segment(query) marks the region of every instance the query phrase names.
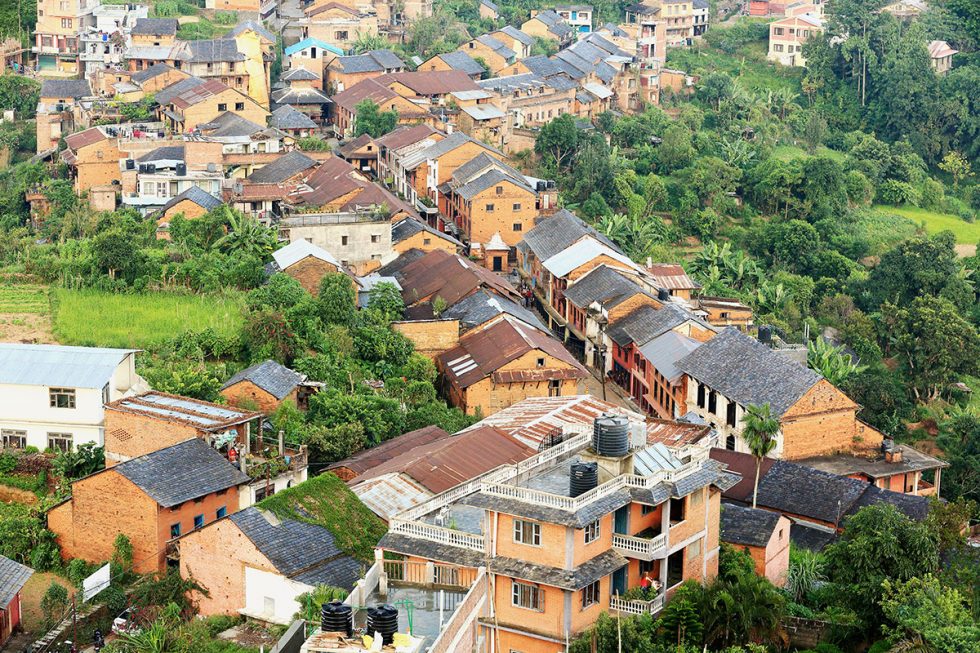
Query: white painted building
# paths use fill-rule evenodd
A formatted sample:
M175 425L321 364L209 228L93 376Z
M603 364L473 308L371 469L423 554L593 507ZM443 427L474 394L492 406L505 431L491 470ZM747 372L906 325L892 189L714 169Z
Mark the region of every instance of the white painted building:
M135 372L135 355L138 350L32 344L0 343L0 449L33 446L41 450L48 448L66 450L91 442L101 446L104 441L104 404L148 389L146 382Z

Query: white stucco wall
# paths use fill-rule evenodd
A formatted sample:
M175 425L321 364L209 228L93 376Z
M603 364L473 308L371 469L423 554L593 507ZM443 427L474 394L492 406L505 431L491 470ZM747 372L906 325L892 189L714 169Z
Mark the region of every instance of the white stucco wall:
M281 575L245 566L245 606L241 613L261 620L279 624L289 624L294 614L301 609L301 605L296 601L296 597L313 589L311 586L290 580Z

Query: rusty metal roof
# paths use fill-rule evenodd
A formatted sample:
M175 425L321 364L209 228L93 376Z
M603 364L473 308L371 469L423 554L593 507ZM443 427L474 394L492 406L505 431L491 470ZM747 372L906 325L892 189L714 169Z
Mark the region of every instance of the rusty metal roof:
M346 468L358 476L372 469L386 461L394 458L415 448L450 436L447 432L435 425L433 425L412 431L391 439L376 446L363 450L344 460L331 464L328 469Z
M402 296L406 306L411 306L439 295L446 303L450 307L482 287L488 289L499 295L516 300L520 300L520 295L512 285L496 274L467 260L466 258L440 250L434 250L401 269L396 275L402 288Z
M359 496L368 491L380 502L399 506L405 501L394 497L406 494L418 494L420 490L433 494L438 494L502 465L519 462L535 454L535 450L505 433L489 426L484 426L449 437L443 438L409 449L370 469L360 477L352 488ZM382 478L386 479L386 483L371 482Z
M406 475L397 473L391 473L359 483L351 489L365 505L373 512L386 521L399 514L425 501L433 495L429 491Z
M204 431L217 431L264 416L259 412L246 411L231 407L201 400L155 391L151 391L136 396L123 398L107 404L106 409L139 415L152 419L190 425Z
M589 375L584 367L549 333L543 332L509 316L505 317L486 329L470 331L460 339L458 346L440 355L437 360L440 369L455 387L466 388L496 372L505 365L529 352L537 350L563 362L575 372L570 378L581 378ZM540 379L568 378L565 367L543 368L537 369Z
M105 133L98 127L92 127L92 128L66 136L65 139L67 146L73 150L77 150L82 147L96 143L107 139Z
M656 263L646 266L646 269L658 287L670 290L693 290L702 287L687 275L682 266L678 264L666 264Z
M616 405L587 394L557 397L539 397L525 399L486 418L460 433L486 426L492 426L537 449L552 436L569 427L591 426L596 418L607 413L623 414L633 423L644 423L645 417L639 413L627 410Z
M696 443L709 435L712 430L711 426L653 418L647 421L647 444L661 443L671 447L677 447Z

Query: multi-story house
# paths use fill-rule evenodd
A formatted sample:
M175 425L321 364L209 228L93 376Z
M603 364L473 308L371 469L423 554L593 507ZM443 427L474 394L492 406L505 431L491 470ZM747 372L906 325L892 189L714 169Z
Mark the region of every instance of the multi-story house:
M516 52L509 47L505 43L485 33L459 46L459 50L478 60L482 61L493 74L498 74L506 68L514 64L517 60Z
M802 54L802 48L805 41L811 36L823 32L823 19L813 13L799 13L770 23L769 45L767 59L788 66L797 66L802 67L806 65L806 61Z
M264 124L270 112L248 95L228 86L216 79L202 80L198 78L191 78L178 83L190 86L172 98L168 93L166 102L160 101L159 113L168 129L177 134L192 132L199 127L210 123L226 112L230 112L257 124ZM196 79L202 83L188 84L192 79Z
M521 127L532 128L539 127L563 114L572 112L576 93L580 87L568 77L560 75L544 78L534 73L496 77L478 82L481 88L494 94L493 103L506 113L510 119L510 127Z
M73 482L70 496L47 511L48 528L54 533L64 559L79 558L91 562L103 562L111 557L115 540L119 533L127 536L133 547L134 571L141 573L165 572L172 547L172 541L184 534L238 511L242 495L239 490L250 482L250 478L202 439L194 437L182 442L112 466Z
M364 80L379 77L386 74L405 71L405 63L393 52L389 50L373 50L359 55L342 56L331 59L326 66L324 81L324 86L329 94L340 93Z
M447 136L428 125L420 124L419 125L403 126L377 139L378 151L378 175L382 181L411 203L416 204L418 196L409 184L408 176L403 165L410 153L427 148Z
M60 79L58 80L44 80L41 86L39 100L36 112L36 140L38 153L57 149L61 138L81 129L89 124L80 102L84 98L92 98L92 90L88 80L70 79Z
M99 0L39 0L37 7L37 23L35 31L35 41L31 51L36 55L38 72L43 76L56 77L76 77L81 71L79 64L79 33L91 22L92 12L100 5Z
M531 36L557 41L559 48L566 46L574 40L576 31L559 16L554 10L531 10L531 17L520 26L521 31Z
M707 31L710 18L710 9L708 0L693 0L693 36L697 37L702 35Z
M518 60L522 60L532 55L532 50L535 43L535 38L510 25L507 25L497 30L489 33L490 36L499 41L514 51Z
M643 427L636 431L624 416L598 417L591 433L565 428L564 441L518 464L502 466L396 516L378 547L384 552L405 555L404 562L385 566L386 574L426 565L437 567L435 583L474 576L480 566L486 575L485 600L469 608L479 641L496 642L492 650L563 652L567 642L588 628L606 610L628 614L659 613L681 583L688 580L705 582L718 572L720 493L735 481L699 447L670 450L662 444L648 445ZM647 601L629 601L622 598L628 590L639 586L647 575L658 582ZM616 446L609 445L604 438L615 430Z
M22 449L29 446L66 452L81 444L92 443L101 446L104 441L104 404L146 390L146 383L135 371L135 350L43 345L0 344L0 448Z
M132 46L156 46L156 47L173 45L176 41L178 22L176 18L148 18L144 17L137 20L130 32Z
M667 47L675 47L691 45L694 34L694 11L693 0L659 0L662 7L661 16L665 21Z
M106 404L105 448L106 466L113 466L192 439L202 440L250 477L248 484L240 488L240 509L275 493L307 479L308 458L305 446L288 446L282 439L267 435L262 427L262 414L185 397L152 391Z
M594 9L591 5L559 5L554 8L554 10L562 20L572 28L577 34L587 34L591 32L593 27Z
M86 78L91 78L99 71L119 69L123 61L124 53L131 41L131 32L137 23L147 20L148 7L138 5L98 5L93 9L90 20L79 31L79 58L81 71Z
M186 141L179 145L166 145L155 149L135 159L123 159L119 161L122 177L123 205L135 207L145 214L160 209L171 200L194 186L213 196L220 196L224 173L221 163L221 143L205 141Z
M667 42L667 23L662 6L644 3L637 3L626 8L626 24L623 26L636 42L636 54L642 66L655 69L660 67L665 63Z
M285 48L284 54L288 61L288 68L304 68L313 72L322 78L326 67L331 60L344 55L344 50L314 38L307 38ZM320 90L326 90L325 85Z
M119 164L121 156L116 136L109 133L106 127L93 127L86 130L65 136L66 149L62 151L61 158L73 173L75 191L80 194L95 186L119 183L121 178Z
M297 21L302 30L303 37L316 39L344 51L350 51L359 34L379 34L379 16L372 10L352 7L336 2L309 5L304 11L305 16Z

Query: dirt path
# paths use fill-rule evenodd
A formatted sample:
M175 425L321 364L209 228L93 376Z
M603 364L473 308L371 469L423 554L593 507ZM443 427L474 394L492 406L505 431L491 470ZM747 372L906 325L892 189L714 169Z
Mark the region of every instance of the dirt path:
M0 342L29 343L56 343L52 333L50 316L45 314L23 313L0 313Z

